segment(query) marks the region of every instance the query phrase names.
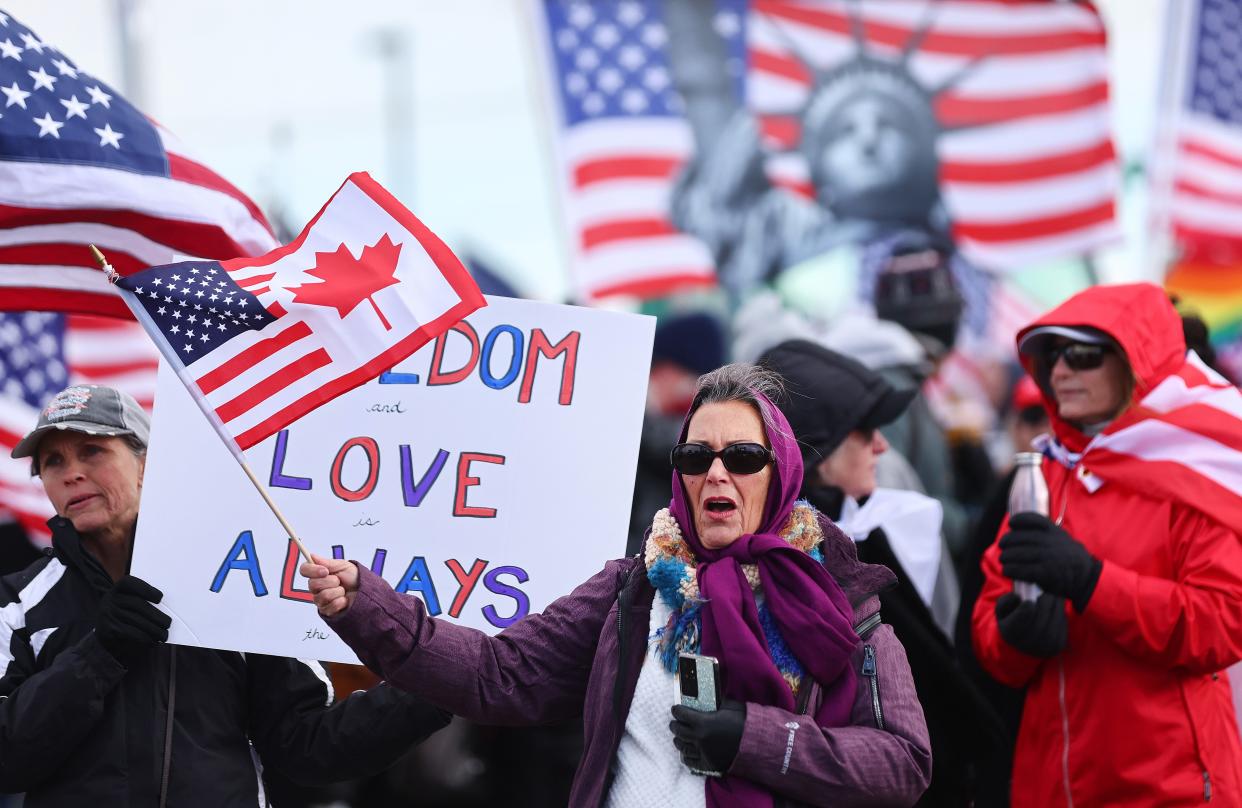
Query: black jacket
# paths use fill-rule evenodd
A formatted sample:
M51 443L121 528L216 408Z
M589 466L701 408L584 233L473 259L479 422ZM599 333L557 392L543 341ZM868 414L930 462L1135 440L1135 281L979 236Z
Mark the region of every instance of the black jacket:
M941 630L900 564L883 529L878 527L856 546L860 561L886 566L897 574L897 586L880 593L881 613L905 648L930 735L933 764L931 784L917 804L921 808L951 808L1005 805L990 798L990 785L997 770L1008 771L1012 742L987 700L960 665L951 640ZM803 495L829 516L840 515L843 497L839 489L820 486L804 486Z
M993 768L989 791L997 797L986 806L1007 806L1014 748L1022 715L1025 691L1008 687L995 680L983 669L974 652L971 625L974 608L983 587L981 560L984 553L996 541L1003 521L1008 514L1008 495L1015 473L1011 471L992 488L985 509L960 562L959 577L962 598L955 629L956 649L961 665L1006 727L1006 741L1001 750L1004 765Z
M268 768L298 782L329 782L368 774L385 768L412 745L448 722L447 714L384 684L334 704L329 681L318 663L271 656L166 645L156 646L128 671L97 642L93 629L100 597L113 585L100 563L83 548L77 533L66 519L52 519L53 549L26 569L0 579L0 792L27 792L26 808L54 805L253 806L260 804L260 769Z

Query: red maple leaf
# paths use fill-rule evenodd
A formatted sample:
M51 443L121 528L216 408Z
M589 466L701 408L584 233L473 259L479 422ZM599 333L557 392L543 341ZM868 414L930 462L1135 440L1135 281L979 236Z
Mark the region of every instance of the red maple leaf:
M360 257L355 259L343 243L333 252L316 252L316 266L306 272L322 281L289 288L295 293L295 302L336 308L342 319L364 301L370 302L386 330L391 330L391 326L371 296L382 289L400 283L394 276L402 244L394 244L386 233L376 244L364 247Z

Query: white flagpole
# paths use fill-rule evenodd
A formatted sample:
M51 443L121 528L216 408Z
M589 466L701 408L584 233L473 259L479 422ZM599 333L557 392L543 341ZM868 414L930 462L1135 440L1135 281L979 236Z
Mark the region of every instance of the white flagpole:
M152 339L165 359L177 374L213 428L260 494L290 538L294 541L305 560L311 562L311 554L295 532L250 467L244 455L215 412L198 392L196 386L176 357L169 356L165 342L157 339ZM142 323L149 334L154 326L147 312L140 306L136 306L126 293L118 292L136 318ZM108 262L103 253L92 243L88 248L113 285L120 276Z

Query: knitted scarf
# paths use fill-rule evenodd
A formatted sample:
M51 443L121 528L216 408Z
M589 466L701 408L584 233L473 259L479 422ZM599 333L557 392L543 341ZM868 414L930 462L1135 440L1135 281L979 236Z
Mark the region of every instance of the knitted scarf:
M671 613L666 625L657 631L656 656L667 671L676 674L679 653L699 654L700 650L702 600L697 579L697 564L669 510L665 508L656 513L647 542L644 560L649 580ZM756 594L759 618L772 660L795 696L806 672L783 639L762 594L757 564L743 564L742 570L750 587ZM799 501L779 535L788 544L806 553L818 563L824 562L820 545L824 538L815 509L804 501Z

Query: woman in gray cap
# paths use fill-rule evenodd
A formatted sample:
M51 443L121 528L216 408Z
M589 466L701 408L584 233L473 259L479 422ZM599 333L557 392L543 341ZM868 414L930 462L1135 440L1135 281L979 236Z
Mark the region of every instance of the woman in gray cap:
M0 792L26 792L26 808L51 805L251 806L264 803L261 770L271 770L298 782L328 782L372 773L388 765L414 743L447 723L447 716L411 696L383 685L330 706L334 696L318 663L270 656L166 645L170 618L156 606L163 593L143 580L127 574L138 515L149 430L148 417L130 396L109 387L81 384L58 392L11 454L14 458L30 457L57 515L49 521L53 546L26 570L0 578ZM194 540L191 532L167 540Z

